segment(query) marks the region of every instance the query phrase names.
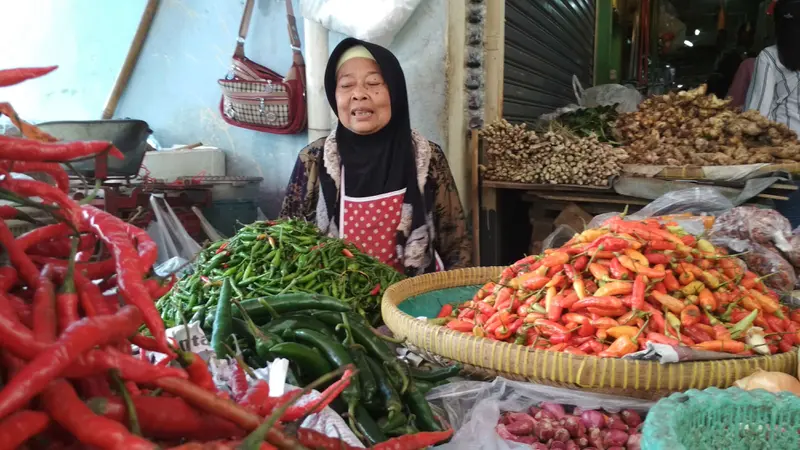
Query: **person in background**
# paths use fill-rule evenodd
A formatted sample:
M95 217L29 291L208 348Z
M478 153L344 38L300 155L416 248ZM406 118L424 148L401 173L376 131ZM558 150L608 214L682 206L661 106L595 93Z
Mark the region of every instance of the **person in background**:
M454 180L442 149L411 128L406 82L400 63L390 51L383 47L347 37L331 53L324 77L325 90L331 107L338 117L338 123L331 134L312 143L301 151L288 185L281 215L314 221L325 234L350 241L369 254L410 276L468 266L471 256L471 239Z
M800 0L778 0L775 5L774 13L776 40L776 45L765 48L758 56L745 103L745 109L758 111L771 120L785 124L800 135Z
M753 46L754 30L750 23L746 22L739 27L737 34L737 40L736 47L725 51L727 33L724 29L719 31L717 43L717 47L721 54L715 65L714 73L709 77L708 84L708 92L712 93L721 98L731 95L730 90L734 81L738 70L742 63L748 56L748 51Z
M784 124L800 135L800 0L778 0L775 4L774 13L776 40L776 45L766 48L758 55L752 80L748 91L745 109L756 110L773 121ZM785 201L775 201L775 208L789 220L793 228L800 226L800 191L796 191Z
M731 106L738 107L744 107L748 90L750 85L755 67L756 58L746 58L740 65L734 77L733 82L728 92L728 97L732 97Z

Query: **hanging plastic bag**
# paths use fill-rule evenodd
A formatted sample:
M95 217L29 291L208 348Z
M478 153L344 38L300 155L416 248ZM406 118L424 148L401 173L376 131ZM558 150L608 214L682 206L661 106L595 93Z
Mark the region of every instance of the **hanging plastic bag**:
M526 411L532 406L536 406L542 402L550 402L568 406L575 406L585 409L603 409L613 413L625 409L632 409L640 413L645 413L653 406L655 402L637 399L591 393L547 386L513 381L498 376L492 383L486 382L466 381L446 384L432 389L426 397L436 409L443 410L448 421L457 432L449 443L434 448L438 450L530 450L531 446L504 440L494 431L502 412L513 412Z
M584 90L577 76L573 74L573 90L579 106L589 108L600 106L606 106L617 105L617 111L620 112L630 113L638 110L638 105L643 101L643 96L636 89L617 84L607 84L595 86Z
M720 238L725 237L751 241L763 245L775 245L780 251L787 252L792 251L792 246L788 241L792 234L791 225L788 219L775 210L746 205L734 208L718 217L712 229L712 235Z
M202 213L200 209L195 206L192 206L191 209L195 216L200 220L201 226L204 232L212 242L216 242L220 240L225 239L225 236L216 229L205 217Z
M157 262L161 264L172 258L178 257L189 261L193 259L197 253L201 250L201 246L190 236L177 217L172 209L162 196L154 195L150 195L150 204L155 216L155 225L158 231L157 242L159 246L158 258Z
M317 22L329 30L369 42L384 46L388 46L403 27L422 0L301 0L301 13L304 18Z
M576 235L576 231L567 225L561 225L542 241L542 250L561 247Z

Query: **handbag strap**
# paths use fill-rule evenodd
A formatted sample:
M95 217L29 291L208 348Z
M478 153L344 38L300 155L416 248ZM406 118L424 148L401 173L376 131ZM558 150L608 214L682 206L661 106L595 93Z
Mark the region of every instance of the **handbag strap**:
M290 42L294 57L293 60L295 64L303 65L304 63L301 51L301 44L292 5L292 0L285 0L287 22L287 26ZM255 3L255 0L246 0L245 6L240 24L236 47L233 56L242 58L245 57L244 44L248 31Z

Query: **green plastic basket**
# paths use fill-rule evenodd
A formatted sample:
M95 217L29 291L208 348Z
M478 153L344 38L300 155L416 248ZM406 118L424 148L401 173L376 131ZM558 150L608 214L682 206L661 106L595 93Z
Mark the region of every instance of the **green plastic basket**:
M676 393L659 401L650 411L646 417L641 444L642 450L714 450L718 449L733 450L779 450L800 449L800 397L787 393L774 394L763 390L745 391L738 388L723 389L709 388L704 390L692 390L682 393Z

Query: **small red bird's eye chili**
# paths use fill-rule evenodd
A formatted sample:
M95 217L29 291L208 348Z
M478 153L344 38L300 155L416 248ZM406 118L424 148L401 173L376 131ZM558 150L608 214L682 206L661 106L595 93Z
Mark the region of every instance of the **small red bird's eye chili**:
M50 422L48 415L42 412L26 410L22 410L14 414L0 422L0 448L9 449L14 449L19 447L30 438L42 432L46 429Z
M24 68L19 68L0 70L0 87L7 87L46 75L58 68L58 66L48 66L46 67Z
M95 415L79 397L71 385L66 380L54 380L45 389L41 398L44 408L55 421L74 436L83 444L103 449L143 449L152 450L156 448L154 444L140 437L131 434L124 425L109 419Z
M453 433L453 428L444 431L428 432L422 432L402 436L394 438L371 447L374 450L414 450L428 447L449 439Z
M644 306L645 301L645 297L646 283L643 275L640 274L636 276L634 281L631 296L631 307L636 311L640 311Z
M97 235L109 248L114 256L119 288L127 300L141 310L146 325L161 348L160 352L172 357L174 353L167 344L164 324L156 307L143 281L145 274L142 269L139 256L130 241L126 228L127 224L120 219L91 206L84 206L83 211L83 216Z
M370 292L369 296L375 296L379 295L381 291L381 287L380 283L379 283L375 285L375 286Z
M341 251L342 255L343 255L348 258L354 258L354 256L352 252L348 249L344 249Z
M181 364L187 372L190 381L196 385L210 392L218 392L212 376L208 367L204 360L198 355L192 352L181 352L178 359Z
M84 353L96 346L124 339L136 332L141 322L141 314L137 308L130 306L125 306L116 315L102 316L89 319L83 319L69 327L56 342L37 354L19 374L7 382L0 394L0 418L5 417L14 412L44 390L47 384L59 376Z

